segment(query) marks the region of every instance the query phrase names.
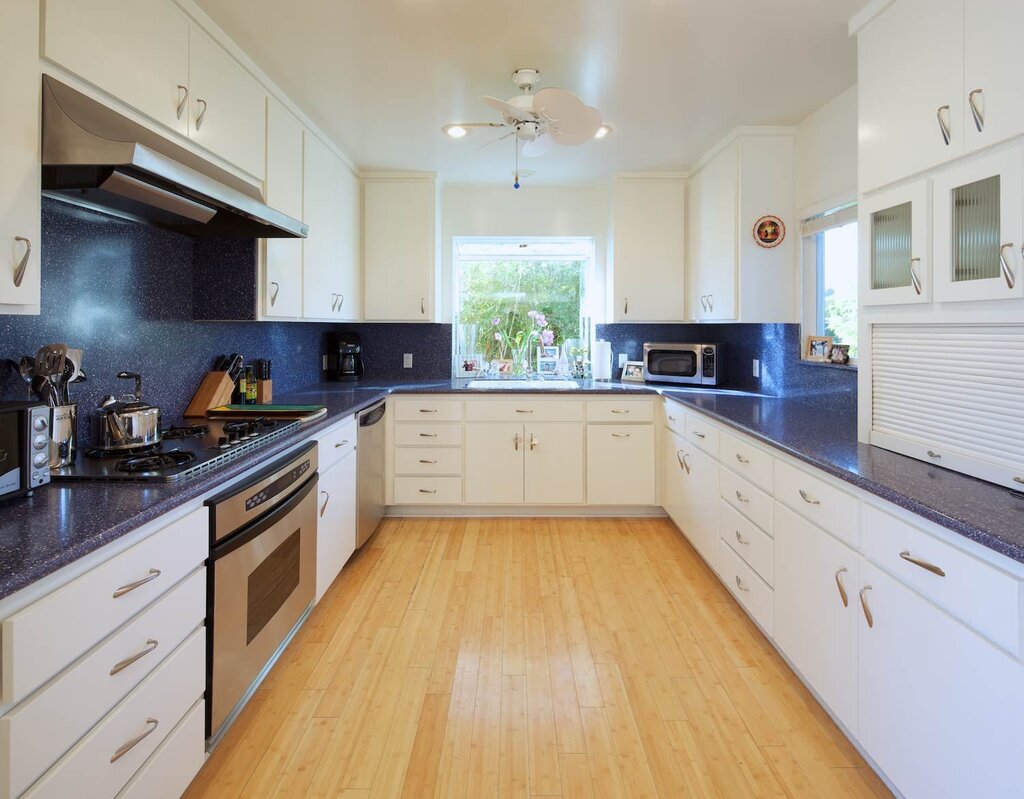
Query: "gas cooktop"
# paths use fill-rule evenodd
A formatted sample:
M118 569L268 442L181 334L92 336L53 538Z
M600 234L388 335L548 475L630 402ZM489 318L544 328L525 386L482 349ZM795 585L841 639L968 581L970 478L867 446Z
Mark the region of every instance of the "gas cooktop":
M52 471L51 478L55 480L110 480L160 482L172 482L204 474L298 429L301 422L261 418L247 421L208 420L198 424L174 427L163 431L160 444L132 450L113 452L98 450L87 450L79 453L73 465Z

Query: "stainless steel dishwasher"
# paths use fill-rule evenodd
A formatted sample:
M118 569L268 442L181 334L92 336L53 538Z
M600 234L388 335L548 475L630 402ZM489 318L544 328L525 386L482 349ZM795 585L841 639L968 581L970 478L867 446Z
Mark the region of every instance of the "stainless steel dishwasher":
M382 401L358 413L357 452L357 548L362 546L374 532L383 517L384 505L384 430L385 402Z

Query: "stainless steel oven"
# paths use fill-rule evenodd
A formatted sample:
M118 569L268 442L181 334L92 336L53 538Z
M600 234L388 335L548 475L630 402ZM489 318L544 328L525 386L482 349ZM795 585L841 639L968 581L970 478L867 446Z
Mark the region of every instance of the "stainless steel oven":
M317 514L316 499L318 453L315 441L280 459L229 490L209 500L211 519L211 556L208 568L208 617L207 732L209 749L213 749L311 610L315 595Z
M724 382L724 371L720 356L721 345L713 344L658 343L645 343L643 349L643 377L648 382L657 382L687 385L718 385Z

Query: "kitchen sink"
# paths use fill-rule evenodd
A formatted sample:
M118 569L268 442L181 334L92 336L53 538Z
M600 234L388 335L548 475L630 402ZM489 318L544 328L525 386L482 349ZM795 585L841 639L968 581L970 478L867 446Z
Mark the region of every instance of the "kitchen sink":
M471 380L468 384L469 389L529 390L542 389L578 389L578 385L574 380L546 379L524 379L520 380L496 378L498 379L479 379Z

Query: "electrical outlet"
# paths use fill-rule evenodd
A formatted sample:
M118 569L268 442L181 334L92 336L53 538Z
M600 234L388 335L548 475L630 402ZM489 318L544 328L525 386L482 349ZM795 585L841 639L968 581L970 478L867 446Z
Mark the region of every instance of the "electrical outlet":
M403 367L408 369L413 367L413 353L405 353L403 357Z
M758 359L753 359L752 374L754 378L760 377L760 363Z

